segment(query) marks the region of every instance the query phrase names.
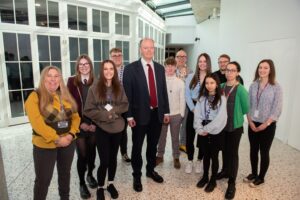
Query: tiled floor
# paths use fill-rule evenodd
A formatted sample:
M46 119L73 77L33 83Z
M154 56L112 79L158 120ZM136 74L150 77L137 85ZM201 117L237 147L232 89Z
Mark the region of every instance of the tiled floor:
M185 174L184 167L187 160L185 153L181 155L181 160L183 167L179 170L174 169L173 165L169 138L164 162L155 169L164 177L165 181L162 185L155 183L150 179L143 176L142 181L144 188L143 192L139 193L134 192L132 188L132 171L131 166L122 162L120 156L118 160L118 166L115 184L120 193L119 199L159 200L166 199L178 200L213 199L213 200L224 199L224 195L227 185L225 180L219 181L216 189L212 193L208 194L201 189L196 188L196 184L202 174ZM247 175L250 169L249 156L249 142L245 133L240 145L240 166L237 181L237 191L235 199L248 200L296 200L300 199L300 152L290 147L275 139L271 151L271 164L264 185L255 189L251 188L246 184L242 182L243 177ZM10 200L28 200L32 199L34 175L32 156L31 129L29 124L25 124L8 128L0 128L0 141L3 155L8 191ZM76 169L76 155L72 167L71 192L71 199L74 200L80 199L79 190L79 182ZM47 199L52 200L59 199L57 188L57 177L55 171L49 191ZM91 190L93 197L90 199L96 199L95 194L96 190ZM109 193L106 193L106 198L110 199ZM129 132L129 141L132 138ZM131 141L128 146L131 150Z

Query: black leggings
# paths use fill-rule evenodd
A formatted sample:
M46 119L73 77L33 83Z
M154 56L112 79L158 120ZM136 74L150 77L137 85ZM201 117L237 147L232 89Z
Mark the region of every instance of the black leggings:
M194 118L194 114L193 112L189 110L188 112L186 124L186 147L188 156L188 160L191 161L193 160L195 148L194 145L195 135L195 130L193 126ZM201 160L202 160L203 156L203 152L201 146L199 149L198 155L198 159ZM198 144L198 140L197 138L197 142ZM199 140L201 140L200 137Z
M96 135L97 147L100 160L100 165L97 172L98 185L103 188L105 180L107 171L108 171L108 181L113 181L116 173L117 165L117 155L119 147L122 134L123 133L109 133L105 131L98 127L97 126Z
M220 140L221 138L219 134L215 135L212 135L210 134L206 136L199 136L197 137L201 137L201 141L200 145L203 152L204 152L203 163L204 172L203 176L206 177L204 176L208 177L210 165L210 160L212 160L212 170L211 179L216 179L216 177L218 170L219 165L218 156L219 148L220 144Z
M85 173L88 166L88 173L86 173L90 176L91 174L92 176L93 170L95 167L96 147L96 133L88 132L89 133L80 134L82 135L78 137L76 141L76 151L78 156L77 165L77 169L80 181L80 185L85 184Z
M274 122L264 130L259 132L253 132L251 128L249 126L248 129L248 133L250 144L250 158L251 164L252 174L257 175L263 180L267 172L269 166L270 158L269 154L272 143L272 142L274 138L276 127L276 123ZM258 154L260 150L261 163L260 161L260 171L258 175ZM255 126L258 127L262 123L254 122Z

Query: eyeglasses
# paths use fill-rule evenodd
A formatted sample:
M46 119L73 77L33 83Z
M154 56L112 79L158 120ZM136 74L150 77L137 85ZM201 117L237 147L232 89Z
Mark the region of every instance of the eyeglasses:
M231 69L226 69L225 72L228 73L234 73L238 71L234 69L229 70Z
M183 59L187 57L188 56L176 56L176 58Z
M85 67L90 65L90 63L79 63L79 67L83 67L84 66Z
M113 55L110 57L115 58L122 57L124 55L120 54L117 54L119 55Z

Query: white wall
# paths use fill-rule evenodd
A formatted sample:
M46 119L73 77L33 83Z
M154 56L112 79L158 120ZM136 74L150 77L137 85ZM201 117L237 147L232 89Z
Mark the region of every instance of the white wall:
M298 104L300 97L300 82L299 78L300 72L300 28L299 24L300 18L300 0L266 0L262 1L258 0L223 0L221 3L221 18L218 20L208 20L195 26L195 36L200 37L200 41L192 47L188 47L188 52L189 58L193 60L193 67L198 53L207 52L211 57L215 68L218 56L222 53L226 53L230 55L232 59L238 61L242 67L242 72L241 74L245 81L246 88L248 88L253 78L255 70L259 61L264 58L271 58L275 63L278 81L282 87L284 92L284 98L283 111L277 126L276 137L296 148L300 149L300 134L298 123L300 108Z

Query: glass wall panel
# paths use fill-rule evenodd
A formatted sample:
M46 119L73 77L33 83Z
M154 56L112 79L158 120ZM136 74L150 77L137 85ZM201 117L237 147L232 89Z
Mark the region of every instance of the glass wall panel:
M38 42L38 49L39 57L39 61L46 61L50 60L49 49L49 47L48 36L40 35L37 36Z
M35 5L36 13L36 25L38 26L42 26L46 27L48 26L47 13L47 7L46 0L35 0L36 7Z
M21 71L22 83L23 89L32 88L34 88L34 83L32 67L32 63L30 62L26 63L21 63L20 65Z
M115 15L115 33L118 34L122 34L122 24L123 26L122 21L122 15L117 13Z
M59 3L55 2L48 1L48 7L49 23L49 27L59 28L59 11L58 4Z
M4 5L0 7L0 13L1 19L0 17L1 22L6 23L15 23L14 16L13 1L11 0L5 0L5 4L2 4Z
M19 24L27 24L27 25L29 24L28 17L28 13L27 0L15 0L15 7L16 19L16 23Z
M96 61L100 61L101 59L101 40L97 39L94 39L93 42L94 59Z
M145 37L149 37L149 24L146 23L145 26Z
M129 23L129 16L125 15L123 15L123 35L129 35L130 26Z
M110 59L109 58L109 40L102 40L102 60Z
M10 91L9 94L10 103L11 111L11 115L13 118L16 117L24 116L25 113L24 112L23 104L24 104L22 100L22 92L20 91Z
M8 61L17 61L18 59L17 47L16 34L14 33L3 33L3 38L5 53L5 60Z
M143 38L143 21L139 19L138 22L138 36L139 38Z
M30 44L30 36L27 34L18 34L19 53L20 59L22 61L30 61L32 60Z
M100 11L98 10L93 9L92 11L93 21L93 31L95 32L99 32L101 31L100 26Z
M101 11L101 20L102 28L102 32L107 33L109 33L109 12L103 11Z
M79 38L80 50L79 48L80 55L83 54L87 54L88 56L88 39L84 38Z
M56 36L51 36L50 39L50 44L51 56L51 60L54 61L60 61L61 59L60 41L60 37Z
M87 9L82 7L78 7L78 14L79 20L78 18L79 24L79 30L86 31L87 31Z
M21 88L20 77L19 64L17 63L6 63L7 78L8 82L8 89L11 90L17 90Z
M76 6L68 5L68 28L72 30L76 30L78 29L77 26L77 8Z

